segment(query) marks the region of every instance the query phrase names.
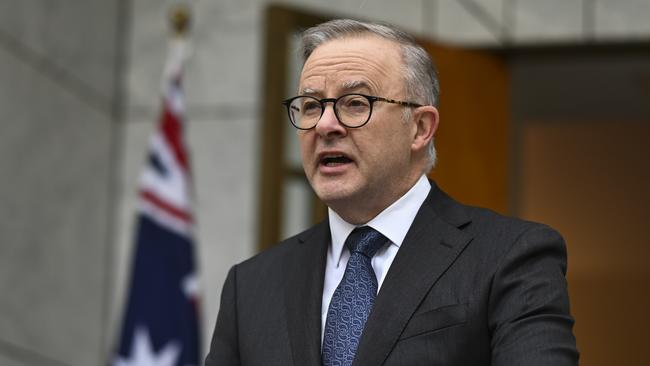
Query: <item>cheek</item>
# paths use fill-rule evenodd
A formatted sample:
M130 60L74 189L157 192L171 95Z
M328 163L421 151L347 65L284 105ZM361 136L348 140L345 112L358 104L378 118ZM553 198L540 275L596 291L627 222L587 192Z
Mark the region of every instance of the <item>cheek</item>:
M376 132L377 133L359 135L355 140L355 145L359 156L362 169L378 170L382 170L384 165L393 158L394 153L391 138L388 134L385 134L386 131Z
M313 150L313 145L308 137L308 136L303 135L299 135L298 140L300 153L303 164L304 165L312 160Z
M387 169L394 169L396 165L407 163L410 155L410 140L408 134L410 133L401 120L395 121L396 126L382 130L380 135L375 137L374 141L370 141L373 145L368 147L373 150L374 159L379 165L383 166Z

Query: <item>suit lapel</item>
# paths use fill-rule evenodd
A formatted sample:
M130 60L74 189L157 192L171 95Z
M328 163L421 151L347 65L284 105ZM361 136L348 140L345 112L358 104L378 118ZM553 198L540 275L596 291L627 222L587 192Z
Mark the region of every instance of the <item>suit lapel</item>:
M393 348L404 328L426 295L445 271L449 267L471 239L471 237L457 228L470 221L461 206L452 200L432 183L432 189L417 215L388 272L366 325L356 356L354 365L381 365Z
M296 247L292 262L288 264L288 281L286 297L288 326L294 365L321 365L320 351L321 339L321 308L324 277L327 249L330 239L330 233L328 223L324 221L311 230L307 231L298 238L299 243Z

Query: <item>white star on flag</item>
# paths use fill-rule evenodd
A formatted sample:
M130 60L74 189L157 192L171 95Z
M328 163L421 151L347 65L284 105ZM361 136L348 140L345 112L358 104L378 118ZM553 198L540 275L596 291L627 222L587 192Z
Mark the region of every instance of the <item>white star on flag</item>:
M133 339L133 343L131 349L131 355L130 359L126 359L118 358L114 366L174 366L180 354L180 346L174 342L169 342L156 354L153 348L148 331L144 328L138 327L135 331L135 335Z

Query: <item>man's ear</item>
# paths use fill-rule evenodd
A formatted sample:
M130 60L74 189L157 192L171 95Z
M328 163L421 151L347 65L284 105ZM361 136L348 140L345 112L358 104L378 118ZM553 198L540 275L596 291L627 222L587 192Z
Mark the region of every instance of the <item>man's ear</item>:
M412 142L411 149L414 151L419 151L425 148L434 136L439 123L439 114L437 108L433 106L423 106L416 108L413 112L413 119L416 125L415 134Z

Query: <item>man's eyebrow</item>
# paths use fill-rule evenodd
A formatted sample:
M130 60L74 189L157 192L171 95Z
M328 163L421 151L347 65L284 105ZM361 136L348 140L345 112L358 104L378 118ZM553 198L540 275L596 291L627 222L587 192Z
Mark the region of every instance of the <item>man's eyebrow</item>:
M370 88L367 82L360 80L353 80L351 81L346 81L342 83L342 89L346 91L351 91L353 90L365 88L366 89L370 89Z
M369 85L366 81L360 80L354 80L350 81L346 81L341 84L341 89L343 93L348 92L354 91L360 89L370 89ZM322 91L306 87L298 91L298 95L320 95Z
M316 90L311 88L306 87L301 90L299 90L298 94L303 95L311 95L318 94L318 90L317 92Z

